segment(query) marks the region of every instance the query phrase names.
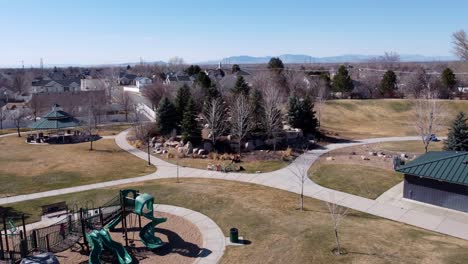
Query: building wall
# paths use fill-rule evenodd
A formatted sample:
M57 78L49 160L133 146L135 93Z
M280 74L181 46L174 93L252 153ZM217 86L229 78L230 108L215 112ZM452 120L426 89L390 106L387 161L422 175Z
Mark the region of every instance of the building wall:
M431 204L460 211L468 212L468 186L453 184L445 182L422 178L409 175L405 175L403 197L409 199Z

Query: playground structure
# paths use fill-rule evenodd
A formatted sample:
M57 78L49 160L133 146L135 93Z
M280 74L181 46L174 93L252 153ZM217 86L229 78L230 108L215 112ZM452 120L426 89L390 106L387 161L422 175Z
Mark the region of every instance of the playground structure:
M129 239L128 234L129 229L139 228L139 239L150 251L164 245L161 239L155 236L155 226L166 221L166 218L154 218L154 198L150 195L133 189L120 190L120 194L98 208L81 208L77 210L68 210L61 216L61 220L46 227L27 230L23 215L22 220L22 229L14 226L13 219L3 215L3 229L0 233L0 262L15 263L26 257L46 252L56 253L64 251L77 245L81 247L81 252L89 253L89 264L101 263L101 255L103 251L107 250L114 255L120 264L131 264L133 260L127 249L131 247L136 238ZM125 246L113 240L108 231L115 232L120 231L124 237ZM141 217L148 219L149 223L141 227ZM120 229L115 228L120 224Z

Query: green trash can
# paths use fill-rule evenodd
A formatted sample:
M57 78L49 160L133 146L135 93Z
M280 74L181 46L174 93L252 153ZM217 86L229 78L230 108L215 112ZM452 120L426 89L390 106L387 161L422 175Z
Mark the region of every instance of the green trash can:
M238 235L238 229L236 228L231 228L230 231L230 242L233 243L237 243L239 242Z

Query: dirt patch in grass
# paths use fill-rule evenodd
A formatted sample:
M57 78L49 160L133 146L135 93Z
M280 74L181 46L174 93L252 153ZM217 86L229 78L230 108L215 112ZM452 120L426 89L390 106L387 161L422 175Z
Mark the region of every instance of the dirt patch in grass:
M122 150L116 145L114 140L102 139L93 143L94 150L89 152L89 143L58 145L31 145L26 143L24 137L9 136L0 139L0 149L5 150L0 152L0 196L4 197L81 185L118 179L141 176L155 171L154 166L147 166L144 161Z
M241 235L252 243L242 247L228 247L220 263L378 263L466 263L468 259L468 241L462 240L357 212L351 210L342 223L340 232L343 246L349 253L344 256L333 256L331 250L335 247L333 231L328 210L323 202L313 199L305 198L306 211L301 212L297 209L299 198L297 194L257 185L206 179L182 179L182 183L176 183L174 178L125 186L135 188L154 195L157 203L171 204L188 208L203 213L212 219L219 225L227 237L230 227L237 227ZM119 187L85 192L10 205L15 209L30 212L37 211L39 205L64 200L68 202L94 200L97 205L115 196Z

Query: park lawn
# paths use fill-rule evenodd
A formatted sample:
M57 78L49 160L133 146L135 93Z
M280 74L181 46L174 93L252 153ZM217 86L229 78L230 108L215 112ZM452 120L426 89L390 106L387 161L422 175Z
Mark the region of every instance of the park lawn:
M383 193L403 180L403 176L401 174L385 169L367 166L352 164L318 164L312 166L309 173L311 180L320 185L328 188L364 197L371 199L375 199Z
M5 129L1 129L0 131L0 135L10 134L13 133L17 133L17 129L15 128L7 128ZM25 128L20 128L20 133L23 132L29 131L31 129Z
M330 251L335 247L333 231L327 207L323 202L309 198L305 199L305 212L297 210L299 200L297 194L258 185L217 180L199 179L182 179L182 183L177 183L173 178L136 184L84 192L7 205L12 210L34 214L27 220L38 219L39 206L53 202L66 201L70 204L78 202L83 206L88 201L92 200L99 205L117 194L119 188L134 188L154 195L157 203L168 204L185 207L203 213L215 221L226 235L231 227L237 227L241 236L250 241L250 245L239 247L227 247L221 263L376 263L466 263L468 259L468 241L466 241L377 217L350 210L340 226L342 245L349 253L343 256L333 256Z
M321 119L321 129L330 132L333 134L337 133L339 137L355 139L396 136L407 136L418 135L414 126L415 113L414 108L415 103L414 100L400 99L378 99L374 100L331 100L326 102L320 111ZM459 112L468 110L468 101L460 100L439 100L444 112L442 128L434 133L440 136L445 136L449 126Z
M99 126L97 132L100 136L112 136L116 135L125 130L132 127L130 124L110 124L112 125Z
M416 141L410 141L392 142L388 142L378 143L380 149L384 151L390 151L404 153L409 153L420 154L424 153L424 146L420 139ZM443 141L439 141L437 142L431 142L429 146L428 151L439 151L443 150L443 145L444 147Z
M155 171L155 167L146 165L146 162L120 149L112 139L101 139L93 143L94 151L89 151L89 143L58 145L30 145L25 142L25 137L8 136L0 139L0 183L0 197L38 192L93 183L145 175Z
M243 161L239 163L236 163L236 166L241 166L245 169L239 172L246 173L256 173L257 171L264 172L269 172L281 169L289 165L289 162L281 160L264 160L252 161ZM156 157L173 164L179 164L179 166L189 167L193 168L202 169L206 170L209 164L214 165L221 165L223 168L231 163L231 161L216 160L208 159L199 159L185 158L177 160L178 159L169 159L161 155L157 155Z

